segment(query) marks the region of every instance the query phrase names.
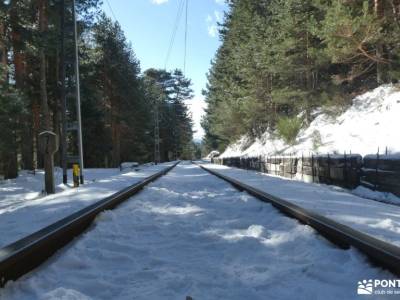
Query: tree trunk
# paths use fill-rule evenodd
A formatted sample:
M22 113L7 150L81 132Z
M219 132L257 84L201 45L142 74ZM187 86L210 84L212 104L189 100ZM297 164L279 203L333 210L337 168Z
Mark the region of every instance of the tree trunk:
M15 74L14 76L16 88L22 91L24 89L25 81L25 56L22 50L21 39L21 35L19 31L18 25L14 24L16 26L13 26L11 35L13 48L13 61L15 70Z
M14 73L15 85L17 89L23 91L25 85L26 65L26 58L24 53L23 48L24 43L21 37L21 28L20 21L21 16L19 14L18 9L19 9L17 5L19 1L11 1L11 6L9 11L10 19L11 35L11 39L13 54Z
M4 84L4 83L8 82L7 67L7 50L5 42L6 40L5 32L5 28L4 24L3 24L0 19L0 84Z
M62 135L61 123L62 115L61 117L62 107L62 98L60 93L58 93L54 95L53 113L54 111L54 120L53 125L54 131L60 138ZM54 90L57 91L59 87L59 80L57 80L61 77L60 74L60 54L58 50L57 49L56 54L54 61L54 77L55 79L53 83L54 85ZM59 151L56 152L54 157L55 165L58 166L62 167L61 156L61 148L63 147L60 147L61 138L58 139L59 145Z
M5 141L8 149L2 153L0 153L0 159L3 165L3 172L6 179L16 178L18 175L17 146L16 148L16 137L14 133L13 128L7 128L12 131L10 138ZM0 22L0 80L0 84L8 85L8 50L5 43L6 39L6 29L4 23ZM0 6L3 9L4 4Z
M382 84L387 83L388 79L388 67L387 63L379 61L376 62L377 78L377 82L378 84ZM383 19L385 15L384 2L384 0L374 0L374 10L376 15L378 19ZM376 57L381 60L385 60L385 48L383 43L382 42L378 42L376 46Z
M9 129L13 131L12 133L11 140L8 140L9 144L9 147L7 151L3 153L4 171L3 169L4 173L5 179L12 179L18 177L18 166L17 151L16 138L15 133L13 129Z
M11 151L13 152L8 152L3 155L4 159L4 164L5 162L4 169L4 178L7 179L13 179L18 177L18 170L17 159L17 155L16 151Z
M32 123L30 118L26 118L26 120L20 123L23 125L21 136L21 144L20 142L21 151L22 157L21 155L22 163L22 168L28 170L34 170L34 161L33 157L34 153L33 147L34 142L33 141L33 132Z
M114 107L112 107L112 121L111 125L112 135L112 167L118 167L120 164L121 141L120 126L118 119L117 109Z
M41 101L42 123L42 130L51 130L51 120L48 102L47 90L46 65L46 57L44 49L46 44L44 40L42 40L39 52L40 62L40 91ZM46 0L39 0L39 27L41 34L42 38L46 36L47 26L47 9Z
M14 1L10 10L11 38L13 53L14 75L15 85L18 90L23 93L26 89L26 76L27 72L26 61L26 56L24 50L24 43L21 37L20 17L18 13L18 8L15 6L16 2ZM20 120L21 128L21 136L19 148L21 149L22 159L22 167L25 169L32 170L34 169L33 162L33 141L32 118L24 118ZM32 103L30 103L28 108L32 108ZM32 110L30 113L32 117Z

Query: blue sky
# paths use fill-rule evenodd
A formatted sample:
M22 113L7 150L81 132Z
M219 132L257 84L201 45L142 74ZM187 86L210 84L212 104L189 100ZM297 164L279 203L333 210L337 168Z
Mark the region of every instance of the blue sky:
M164 68L165 62L174 24L176 17L180 0L108 0L110 4L114 14L132 45L137 57L140 61L142 71L151 67ZM188 13L188 30L186 76L192 80L195 97L190 105L197 132L194 137L199 140L203 133L199 123L204 105L200 91L206 87L206 74L210 66L210 62L213 58L220 44L217 29L217 21L222 21L223 11L227 9L224 0L189 0ZM183 68L184 40L184 14L182 16L172 51L167 65L167 69ZM103 9L107 15L114 19L106 0L104 0Z

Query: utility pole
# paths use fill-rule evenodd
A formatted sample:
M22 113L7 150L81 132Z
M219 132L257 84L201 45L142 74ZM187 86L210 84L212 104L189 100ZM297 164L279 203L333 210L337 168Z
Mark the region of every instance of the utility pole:
M84 177L83 172L84 168L83 155L83 148L82 131L81 110L80 87L79 64L78 38L77 35L77 26L76 9L75 0L72 1L73 7L73 11L72 9L73 15L74 38L75 48L75 75L76 97L77 114L78 126L78 131L77 129L78 137L79 163L80 165L80 183L84 185Z
M63 171L63 184L67 184L67 121L66 112L67 108L66 101L66 90L65 83L66 85L65 79L66 75L65 66L65 0L61 0L61 44L60 55L61 59L60 76L60 93L62 113L62 127L61 150L62 150L61 157L61 163Z

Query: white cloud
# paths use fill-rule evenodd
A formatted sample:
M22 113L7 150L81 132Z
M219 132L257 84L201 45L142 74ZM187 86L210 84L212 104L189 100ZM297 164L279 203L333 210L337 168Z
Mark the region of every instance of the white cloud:
M208 28L208 34L212 37L216 37L218 33L218 29L217 24L211 24L213 25L209 25Z
M207 15L206 21L208 32L208 34L212 37L216 37L218 34L218 23L221 23L223 20L223 16L222 12L216 11L215 9L213 17L212 15Z
M194 140L199 141L203 138L204 134L204 130L201 126L201 120L205 113L205 110L207 106L207 104L205 101L203 96L199 96L201 97L196 97L191 100L189 100L185 101L185 103L191 113L193 122L194 124L194 128L193 128L195 132L194 135Z
M151 0L152 3L158 5L160 5L168 2L168 0Z
M223 5L225 2L225 0L215 0L216 3L220 5Z
M214 13L216 21L220 23L221 21L222 23L223 17L223 16L222 12L216 11L214 11Z

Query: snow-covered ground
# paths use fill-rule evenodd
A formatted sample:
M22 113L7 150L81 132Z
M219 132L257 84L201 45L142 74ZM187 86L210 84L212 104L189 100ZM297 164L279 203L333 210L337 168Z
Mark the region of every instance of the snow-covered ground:
M75 188L71 188L72 182L67 187L62 184L62 175L60 170L56 171L57 194L46 196L42 194L43 186L43 172L39 172L35 175L24 172L16 179L4 181L0 184L0 247L4 246L36 231L59 220L68 215L86 206L102 199L140 180L153 174L171 164L169 163L156 166L147 165L140 167L139 171L131 171L127 170L121 173L118 169L86 169L84 174L85 176L85 185Z
M190 164L181 164L165 176L148 186L130 201L125 202L115 210L101 214L90 231L60 252L41 267L13 283L8 283L0 293L0 299L153 299L183 299L187 296L197 299L325 299L359 299L356 292L358 281L371 278L388 279L394 277L387 272L371 266L363 255L353 249L343 250L335 247L310 228L282 215L270 205L259 201L245 193L240 193L223 181ZM384 299L385 296L371 295L367 299Z
M44 197L44 170L37 170L34 175L33 172L22 170L16 179L4 180L0 181L0 209L7 208L8 205L14 205L17 203L33 200ZM111 169L87 169L84 174L86 183L91 183L97 180L120 174L119 169ZM55 168L55 173L56 193L61 192L65 190L69 190L73 184L72 181L72 170L68 171L69 178L68 185L66 186L62 184L62 170L59 168Z
M218 165L212 164L205 164L206 167L238 180L273 195L284 199L302 207L308 209L346 225L375 237L400 246L400 207L398 206L379 202L359 197L350 193L346 190L338 187L296 181L275 176L270 176L266 174Z
M377 153L378 147L381 153L385 153L387 148L388 153L400 154L400 140L398 130L400 126L400 85L384 85L353 99L351 107L337 117L332 117L327 114L316 112L316 117L309 127L302 130L298 135L296 144L292 146L287 144L281 139L267 133L254 142L245 137L227 148L221 157L273 155L282 154L307 154L311 152L316 152L325 154L350 152L364 155Z
M354 195L359 196L364 198L382 202L385 203L392 204L400 206L400 197L397 196L389 192L385 192L375 191L373 190L360 185L351 191Z

